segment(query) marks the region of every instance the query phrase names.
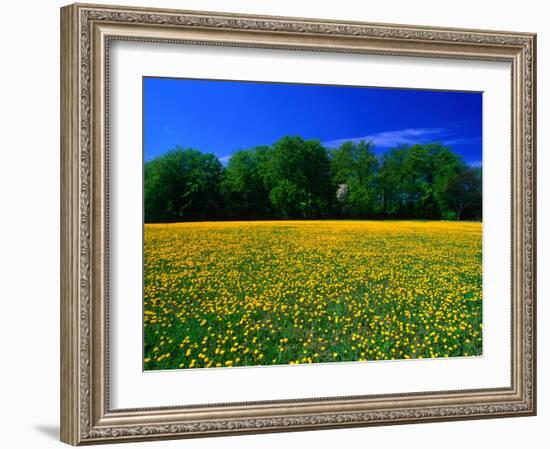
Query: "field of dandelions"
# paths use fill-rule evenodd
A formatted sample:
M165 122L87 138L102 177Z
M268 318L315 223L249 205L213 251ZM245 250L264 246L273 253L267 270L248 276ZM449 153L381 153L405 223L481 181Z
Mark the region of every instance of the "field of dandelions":
M390 221L272 221L268 222L233 222L145 224L144 240L144 370L151 370L377 360L469 356L482 355L482 223Z

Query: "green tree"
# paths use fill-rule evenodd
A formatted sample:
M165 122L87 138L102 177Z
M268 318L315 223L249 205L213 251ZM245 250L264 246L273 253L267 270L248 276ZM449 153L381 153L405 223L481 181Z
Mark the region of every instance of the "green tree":
M269 193L264 184L265 161L270 150L269 147L259 147L248 150L242 150L233 154L229 161L225 171L222 185L222 189L226 202L226 211L229 216L235 218L241 218L254 219L268 217L271 211Z
M222 173L222 165L214 155L202 153L196 150L177 147L161 156L146 163L144 169L145 222L168 222L190 220L210 219L218 217L221 209L221 196L220 189Z
M430 156L430 164L429 168L430 178L430 182L432 185L432 199L431 204L433 209L436 213L430 214L430 218L443 218L445 219L452 218L449 208L447 198L447 190L452 179L467 168L461 157L455 153L449 148L438 143L425 146Z
M380 193L382 197L382 212L386 215L408 218L428 218L433 219L448 218L449 212L447 189L450 181L466 167L461 157L452 152L449 148L438 143L423 145L403 146L391 150L383 155L379 176Z
M407 157L408 147L398 147L387 151L382 156L378 176L378 186L382 200L381 213L385 216L403 216L405 207L404 174L404 163Z
M378 212L379 195L376 183L376 177L378 166L378 161L374 152L374 145L370 142L361 141L357 143L351 142L345 142L340 147L330 150L330 162L333 191L342 192L345 185L345 198L339 195L338 201L343 213L358 217L372 215Z
M446 192L446 196L449 206L455 214L457 220L464 218L476 219L477 220L481 219L482 209L482 173L480 168L465 167L450 180Z
M297 185L288 179L282 179L270 192L269 197L274 207L279 213L282 218L298 218L303 216L307 211L307 203L309 199L307 193Z
M402 166L402 191L404 194L404 211L406 215L416 217L423 217L427 205L430 201L433 195L432 186L430 182L429 163L429 155L424 146L420 145L412 145L408 150Z
M325 148L316 140L305 140L300 137L284 137L274 144L273 149L266 161L264 177L265 186L270 192L269 196L276 212L281 216L287 218L319 218L329 215L331 203L331 189L329 161Z

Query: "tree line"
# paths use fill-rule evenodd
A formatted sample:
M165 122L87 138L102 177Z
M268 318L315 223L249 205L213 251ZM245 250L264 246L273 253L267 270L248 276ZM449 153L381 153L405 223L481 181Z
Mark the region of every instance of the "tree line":
M326 219L331 218L480 220L482 215L482 168L468 166L459 155L440 143L398 146L377 157L372 141L346 142L335 148L325 148L319 141L286 136L270 146L261 146L235 152L224 167L215 155L192 149L176 148L146 163L144 167L144 213L146 222L167 222L211 220L308 219Z

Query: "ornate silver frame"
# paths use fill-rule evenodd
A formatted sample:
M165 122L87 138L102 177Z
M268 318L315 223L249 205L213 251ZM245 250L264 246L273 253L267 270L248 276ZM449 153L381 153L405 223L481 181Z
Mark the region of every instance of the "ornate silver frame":
M457 29L274 17L75 4L61 9L61 375L61 440L74 445L112 442L361 426L532 415L536 413L535 281L536 241L535 131L536 35L527 33ZM162 42L197 43L225 46L411 56L427 58L451 58L508 61L512 66L512 339L512 375L510 388L336 398L308 398L295 400L133 410L110 410L108 398L108 280L106 274L108 255L107 216L107 141L108 133L107 84L109 43L115 39Z

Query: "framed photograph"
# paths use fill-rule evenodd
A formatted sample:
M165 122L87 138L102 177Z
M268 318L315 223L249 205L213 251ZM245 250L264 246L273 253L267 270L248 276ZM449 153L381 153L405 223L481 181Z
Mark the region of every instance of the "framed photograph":
M535 277L535 171L536 35L527 33L443 28L75 4L61 9L61 274L61 440L74 445L98 443L532 415L536 414Z

